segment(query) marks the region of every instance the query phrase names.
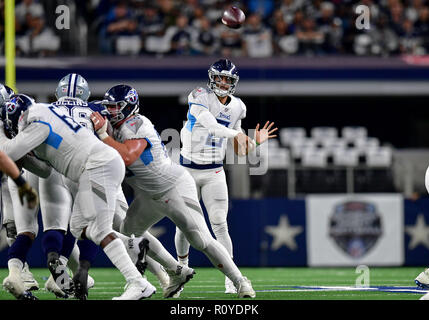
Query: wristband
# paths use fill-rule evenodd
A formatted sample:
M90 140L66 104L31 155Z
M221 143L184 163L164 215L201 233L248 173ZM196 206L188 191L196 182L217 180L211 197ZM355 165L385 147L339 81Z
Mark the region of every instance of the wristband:
M109 135L105 132L102 133L98 135L101 140L102 140L106 139Z
M17 186L19 187L23 186L26 182L26 181L22 176L22 174L21 174L15 179L13 179Z
M256 146L259 146L261 144L259 143L258 143L255 139Z

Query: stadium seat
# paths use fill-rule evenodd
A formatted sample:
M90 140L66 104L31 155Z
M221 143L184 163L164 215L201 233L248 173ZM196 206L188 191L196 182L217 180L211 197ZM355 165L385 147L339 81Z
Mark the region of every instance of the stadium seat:
M329 139L325 139L325 140L321 142L322 147L327 150L328 154L329 155L333 155L336 151L340 150L344 150L347 146L347 141L341 138L331 138Z
M355 141L358 139L366 139L367 137L367 130L365 127L361 126L344 126L341 131L341 135L345 140L350 141Z
M275 149L280 147L280 145L279 140L275 139L271 139L269 140L268 141L268 145L269 149Z
M330 140L334 139L338 137L338 130L334 127L315 127L311 129L311 137L317 141L315 142L322 142L325 140Z
M270 149L269 151L268 164L268 168L271 169L285 169L289 167L290 161L290 152L288 149L284 148L280 148L276 149Z
M366 164L370 167L390 167L392 163L392 151L390 147L383 147L375 148L371 147L365 150L366 161Z
M280 137L280 141L283 146L289 146L293 141L304 140L306 137L306 130L302 127L287 127L285 128L281 128L280 131L279 135Z
M337 166L345 166L354 167L358 165L358 161L359 159L358 155L358 150L351 148L347 148L345 149L338 149L333 152L333 164Z
M368 150L377 150L380 146L380 142L378 138L372 137L369 137L365 138L360 138L356 139L353 143L353 146L358 150L360 154L366 154Z
M302 151L301 162L303 167L318 167L323 168L327 166L327 152L325 149L317 148L309 148Z
M300 139L296 140L292 140L290 143L290 148L292 153L292 157L295 159L299 158L300 159L301 159L302 153L306 150L308 150L316 148L316 142L314 139L310 138L305 138L301 140Z

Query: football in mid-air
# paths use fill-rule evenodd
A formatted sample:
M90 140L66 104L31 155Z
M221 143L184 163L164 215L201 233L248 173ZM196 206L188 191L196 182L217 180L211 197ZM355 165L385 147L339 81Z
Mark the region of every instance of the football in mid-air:
M234 6L230 7L224 11L222 18L222 23L231 28L236 29L240 28L243 23L245 19L245 15L243 11L239 8Z

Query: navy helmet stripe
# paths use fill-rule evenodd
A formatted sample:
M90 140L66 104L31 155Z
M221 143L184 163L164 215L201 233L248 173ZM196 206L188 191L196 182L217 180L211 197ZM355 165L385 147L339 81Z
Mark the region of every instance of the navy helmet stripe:
M75 91L74 91L76 79L76 74L72 73L74 74L71 74L69 86L69 90L70 94L67 96L71 97L75 97Z
M76 92L77 84L79 77L79 76L74 74L75 78L73 90L73 97L76 97Z
M70 75L68 82L67 92L67 96L70 96L70 92L71 84L72 77Z

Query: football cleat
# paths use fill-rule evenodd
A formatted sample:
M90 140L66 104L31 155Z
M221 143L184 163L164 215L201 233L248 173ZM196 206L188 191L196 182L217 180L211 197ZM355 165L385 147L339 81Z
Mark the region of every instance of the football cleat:
M112 300L140 300L151 297L152 295L156 293L156 288L144 278L140 278L129 282L127 282L124 293L121 296L112 298Z
M74 275L72 280L73 280L74 293L75 297L76 298L80 300L87 300L88 296L88 288L87 284L88 280L88 275L87 271L83 270L84 269L79 268L79 271Z
M18 270L17 272L11 271L7 277L3 280L3 286L5 290L12 294L15 298L19 299L20 297L24 295L25 291L25 289L24 284L22 280L21 275Z
M65 299L69 298L69 294L63 291L55 282L55 281L51 274L48 279L45 283L44 287L46 291L53 293L57 298L65 298Z
M426 293L425 295L418 299L421 300L429 300L429 293Z
M67 267L62 263L57 254L48 254L48 268L51 274L56 285L65 293L69 295L73 293L74 289L73 286L73 282L68 272L67 271Z
M20 300L39 300L38 298L31 293L31 291L24 291L24 293L17 299Z
M147 239L143 238L138 245L140 251L137 258L136 266L139 272L140 272L143 276L147 267L146 256L147 252L149 249L149 242Z
M419 274L414 280L417 286L424 289L429 289L429 270L427 267L427 269Z
M30 272L29 267L27 263L25 263L21 273L21 278L24 284L24 289L27 291L39 290L39 285L37 281L35 279L32 273Z
M163 294L164 298L169 298L174 297L174 295L182 290L184 286L189 280L193 278L195 271L191 268L184 266L182 266L178 265L176 271L167 271L168 274L170 278L170 281L168 286L164 291L163 289Z
M252 287L250 280L249 280L245 277L244 277L239 281L237 291L239 299L240 298L255 298L256 295L255 292Z
M88 274L87 285L88 289L90 289L94 287L95 285L95 280L89 275Z
M237 292L237 291L236 287L235 287L233 282L227 277L225 277L225 293L228 294L236 294Z

